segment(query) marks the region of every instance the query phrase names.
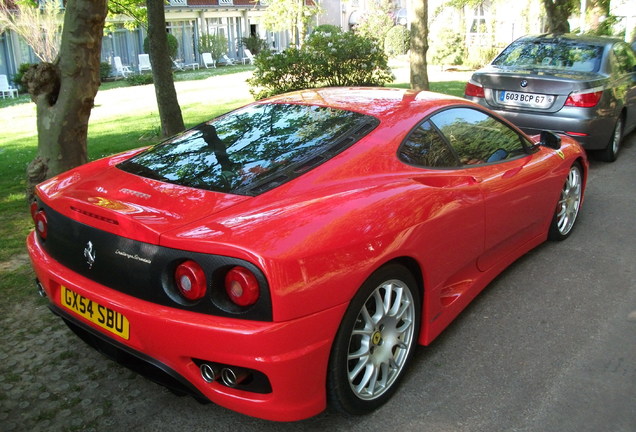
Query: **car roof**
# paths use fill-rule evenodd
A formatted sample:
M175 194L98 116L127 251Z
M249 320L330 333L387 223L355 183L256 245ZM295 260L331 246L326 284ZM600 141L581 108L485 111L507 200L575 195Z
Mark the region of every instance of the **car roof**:
M285 94L262 100L256 103L287 103L322 106L358 112L376 117L382 121L395 116L411 115L416 112L421 113L444 106L460 103L467 104L467 100L452 96L424 91L417 91L408 89L373 87L330 87L323 88L303 90Z
M580 35L565 33L545 33L538 35L532 35L524 36L518 39L517 42L524 41L540 41L572 43L581 42L596 45L610 45L621 41L621 39L613 37L588 35Z

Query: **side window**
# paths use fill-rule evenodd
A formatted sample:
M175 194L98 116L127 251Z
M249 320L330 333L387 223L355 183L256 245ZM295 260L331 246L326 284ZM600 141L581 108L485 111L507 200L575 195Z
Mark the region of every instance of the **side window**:
M512 158L526 154L521 136L510 127L481 111L470 108L453 108L441 112L432 116L430 120L440 131L452 147L460 161L464 165L492 163Z
M620 73L628 73L633 72L636 65L636 57L633 51L627 44L623 43L619 43L614 46L613 50L616 60L617 68Z
M438 131L433 127L428 120L418 126L407 138L400 148L399 153L400 159L410 164L429 167L449 167L458 166L458 162L445 140L440 136Z

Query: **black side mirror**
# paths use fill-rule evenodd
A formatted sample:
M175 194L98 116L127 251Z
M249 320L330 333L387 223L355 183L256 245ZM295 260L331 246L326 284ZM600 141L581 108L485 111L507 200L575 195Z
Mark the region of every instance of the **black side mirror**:
M561 137L553 132L549 131L542 131L540 135L540 140L539 145L550 148L555 150L559 150L561 146Z

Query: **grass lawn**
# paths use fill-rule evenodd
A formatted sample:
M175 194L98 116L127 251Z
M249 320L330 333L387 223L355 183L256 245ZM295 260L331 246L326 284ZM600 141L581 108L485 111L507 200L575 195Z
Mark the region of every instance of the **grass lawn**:
M25 251L25 239L33 225L25 198L25 178L26 166L36 155L37 139L35 106L26 94L18 98L0 100L0 213L0 294L3 298L0 308L0 314L9 305L14 305L35 294L33 275ZM88 149L91 160L133 148L152 144L159 141L160 126L153 86L128 87L124 80L103 84L96 98L89 127ZM252 100L244 81L250 74L251 66L235 66L216 69L180 72L176 74L176 88L186 127L190 127L242 105ZM431 82L431 90L458 96L463 94L465 80ZM408 83L396 83L391 86L408 88Z

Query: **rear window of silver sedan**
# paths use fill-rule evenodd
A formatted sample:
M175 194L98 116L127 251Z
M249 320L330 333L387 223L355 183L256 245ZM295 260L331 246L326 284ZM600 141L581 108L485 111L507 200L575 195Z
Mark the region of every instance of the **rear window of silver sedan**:
M509 46L491 63L496 66L508 67L554 68L576 72L599 72L604 46L581 43L576 43L560 40L523 40Z

